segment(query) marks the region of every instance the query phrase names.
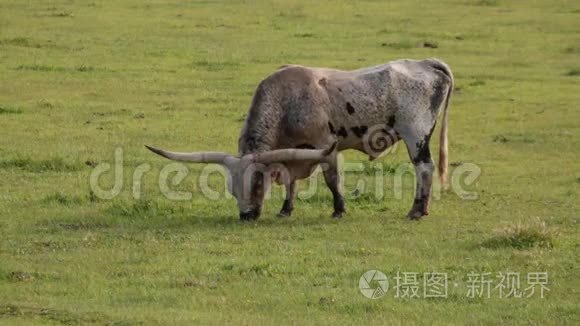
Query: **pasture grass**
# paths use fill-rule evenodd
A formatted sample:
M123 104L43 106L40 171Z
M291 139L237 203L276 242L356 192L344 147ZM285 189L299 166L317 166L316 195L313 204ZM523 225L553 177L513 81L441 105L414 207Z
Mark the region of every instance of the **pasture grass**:
M573 69L569 70L566 74L568 76L580 76L580 69Z
M18 114L22 113L22 110L17 108L5 107L0 107L0 114Z
M496 231L495 236L484 242L484 246L491 248L509 247L519 249L524 249L536 247L553 248L555 239L557 238L558 232L554 229L547 226L545 222L536 221L535 223L527 224L520 222L508 225Z
M14 169L23 170L29 172L39 173L44 172L70 172L79 171L82 166L80 162L71 163L65 161L62 157L58 157L42 160L36 160L29 158L19 158L2 161L0 161L0 169Z
M579 76L580 5L572 1L313 1L30 1L0 0L0 324L530 324L579 325L578 262L580 174L580 81ZM239 223L235 201L223 195L224 179L216 172L208 178L212 189L221 193L216 200L206 199L198 182L204 166L190 165L186 179L170 188L193 193L190 199L172 202L161 193L158 175L168 162L145 150L144 143L181 151L206 150L237 152L237 138L256 85L277 67L290 63L351 69L383 63L394 59L440 57L452 67L457 82L450 109L450 163L453 180L466 191L437 192L428 217L417 223L403 219L413 200L414 172L401 173L409 159L403 144L379 161L368 162L364 154L344 152L344 163L361 163L360 169L343 173L347 212L342 220L331 220L331 196L318 173L315 196L304 196L308 185L302 181L292 218L275 218L283 200L282 188L276 185L260 219L254 223ZM468 273L520 273L522 292L529 272L548 272L549 280L546 296L500 298L496 287L490 297L468 297ZM416 272L423 291L424 272L447 273L449 287L447 298L396 298L395 278L398 272ZM90 174L104 163L114 164L116 147L123 150L121 193L112 199L103 199L89 186ZM371 301L358 292L359 277L371 268L383 271L391 284L385 297ZM462 171L475 165L482 173L472 184ZM106 190L114 185L111 170L98 183ZM149 164L141 183L134 184L133 173ZM435 136L432 153L439 152Z

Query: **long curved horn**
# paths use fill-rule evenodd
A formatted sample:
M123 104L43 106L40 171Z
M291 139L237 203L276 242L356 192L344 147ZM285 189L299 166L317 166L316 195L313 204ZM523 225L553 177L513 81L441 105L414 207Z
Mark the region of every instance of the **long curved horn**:
M267 164L278 162L309 160L316 161L322 161L335 150L337 142L334 142L330 148L317 150L315 149L281 149L264 152L262 153L248 154L251 160L258 163Z
M236 158L231 155L223 152L195 152L191 153L177 152L168 151L160 149L145 145L146 148L155 153L166 158L173 160L186 162L199 163L213 163L226 164L229 159Z

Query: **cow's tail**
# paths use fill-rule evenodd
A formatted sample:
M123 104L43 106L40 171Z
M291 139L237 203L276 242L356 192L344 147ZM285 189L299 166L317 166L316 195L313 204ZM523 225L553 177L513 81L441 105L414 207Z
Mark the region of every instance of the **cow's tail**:
M448 110L451 94L454 88L454 77L448 65L441 61L436 59L431 59L432 67L442 72L450 78L450 84L445 101L445 105L443 109L443 116L440 133L440 142L439 155L438 170L442 189L447 189L448 185Z

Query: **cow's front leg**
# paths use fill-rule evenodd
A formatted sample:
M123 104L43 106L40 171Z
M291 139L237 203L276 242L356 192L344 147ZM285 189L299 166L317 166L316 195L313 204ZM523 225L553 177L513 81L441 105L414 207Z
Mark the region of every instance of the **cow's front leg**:
M287 217L291 215L293 208L293 204L296 184L296 180L292 180L289 182L285 183L285 187L286 193L284 202L282 207L280 211L277 215L279 217Z
M345 211L344 204L344 200L342 195L340 191L340 183L338 171L338 166L337 162L336 157L330 162L326 164L324 171L324 175L325 181L327 185L331 191L333 196L333 201L334 211L332 215L333 218L341 218Z
M416 175L416 192L412 208L407 215L408 218L414 220L420 219L421 217L429 214L430 195L431 191L434 167L429 148L428 137L422 142L413 143L414 146L407 144L411 158L415 167Z

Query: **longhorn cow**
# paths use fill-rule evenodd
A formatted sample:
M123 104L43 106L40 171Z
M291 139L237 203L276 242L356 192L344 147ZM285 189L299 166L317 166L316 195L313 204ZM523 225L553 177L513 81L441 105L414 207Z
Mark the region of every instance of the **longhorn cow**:
M397 141L403 139L416 172L416 192L412 207L406 217L417 220L428 213L434 166L429 144L439 113L443 111L440 139L438 171L442 186L447 185L448 145L448 106L454 82L452 73L448 65L438 59L414 60L405 59L351 71L290 65L283 66L262 81L255 91L247 117L239 138L239 152L237 156L219 152L179 153L148 147L152 151L169 159L197 163L216 163L224 165L229 173L228 188L237 200L241 220L253 220L259 217L268 185L268 171L281 171L271 167L282 166L284 173L278 174L276 180L285 185L286 197L279 216L291 216L297 180L307 178L319 164L325 163L324 179L333 196L334 210L332 216L339 219L345 212L343 197L339 188L337 153L349 148L364 152L373 160Z

